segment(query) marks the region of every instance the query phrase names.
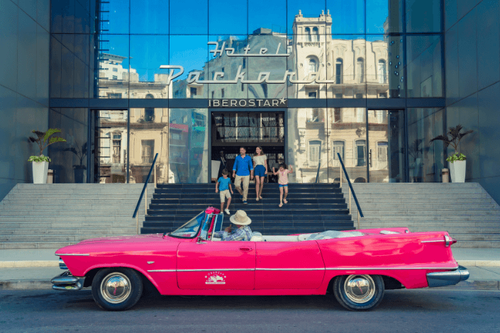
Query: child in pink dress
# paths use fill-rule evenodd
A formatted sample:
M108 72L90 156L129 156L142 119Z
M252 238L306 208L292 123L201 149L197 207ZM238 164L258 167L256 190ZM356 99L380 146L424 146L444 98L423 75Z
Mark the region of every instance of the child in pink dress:
M288 193L288 175L289 173L293 173L293 168L290 164L290 170L287 169L287 165L283 163L279 166L279 170L276 172L274 166L273 169L273 173L274 175L278 175L278 180L280 192L280 202L279 207L283 207L283 203L286 204L289 202L286 200ZM284 193L284 198L283 195L283 191Z

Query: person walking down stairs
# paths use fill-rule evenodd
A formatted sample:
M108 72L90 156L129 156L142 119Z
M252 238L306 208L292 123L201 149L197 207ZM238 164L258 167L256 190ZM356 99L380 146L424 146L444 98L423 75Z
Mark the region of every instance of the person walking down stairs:
M247 204L247 200L249 184L249 180L253 178L254 169L253 168L252 158L246 154L246 150L243 146L240 149L240 155L236 157L233 167L233 176L235 179L235 187L242 197L243 204ZM243 190L241 185L243 182Z
M283 163L284 164L281 164L278 171L276 172L274 166L273 169L273 173L274 175L278 175L278 181L280 192L280 202L279 207L281 208L283 205L288 203L287 199L286 199L288 195L288 175L289 173L293 173L293 168L290 164L290 170L287 169L287 165Z

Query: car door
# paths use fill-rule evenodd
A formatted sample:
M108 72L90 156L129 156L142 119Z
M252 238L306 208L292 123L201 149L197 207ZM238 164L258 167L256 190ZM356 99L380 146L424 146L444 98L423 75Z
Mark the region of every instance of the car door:
M177 255L177 280L179 289L210 289L223 290L227 289L240 290L249 290L254 289L255 277L255 243L246 241L203 241L201 242L184 242L179 245Z
M256 274L255 289L315 289L320 287L325 273L325 268L319 247L316 241L304 241L296 242L293 241L289 242L256 242Z

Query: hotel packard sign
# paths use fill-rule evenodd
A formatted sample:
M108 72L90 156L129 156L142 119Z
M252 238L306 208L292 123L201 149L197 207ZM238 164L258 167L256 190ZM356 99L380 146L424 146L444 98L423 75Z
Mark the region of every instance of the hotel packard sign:
M225 79L225 72L214 72L212 80L206 80L202 78L203 71L191 71L188 75L186 80L187 84L195 84L199 85L210 84L260 84L310 84L314 83L323 84L334 84L336 80L322 80L317 77L317 73L310 73L306 79L302 80L293 79L297 76L295 71L286 70L283 74L282 79L270 79L271 73L263 71L258 73L256 80L248 79L246 73L240 65L233 79ZM285 98L273 99L259 99L210 99L208 105L209 108L276 108L287 107L287 101ZM279 53L281 47L281 43L278 44L275 53L268 53L268 48L260 48L258 53L250 53L251 49L249 45L243 48L244 53L235 53L235 48L226 47L226 41L219 45L219 42L208 42L207 45L215 45L215 49L209 51L215 56L221 56L247 58L262 57L260 58L290 57L289 53ZM184 72L184 67L179 65L161 65L159 69L168 69L169 71L166 77L166 84L169 85L172 81L181 76Z

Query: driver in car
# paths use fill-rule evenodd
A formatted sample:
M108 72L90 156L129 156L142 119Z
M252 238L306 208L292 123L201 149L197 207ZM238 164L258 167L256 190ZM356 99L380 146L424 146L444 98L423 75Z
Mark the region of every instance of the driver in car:
M249 241L252 236L252 231L249 226L251 223L251 219L247 216L246 212L242 210L238 210L234 215L230 217L230 221L237 227L233 231L232 226L226 227L224 231L219 231L214 233L214 237L220 238L224 241Z

